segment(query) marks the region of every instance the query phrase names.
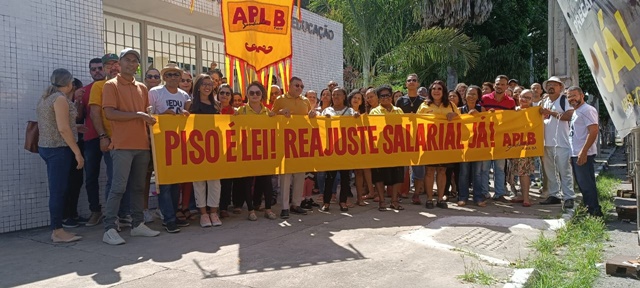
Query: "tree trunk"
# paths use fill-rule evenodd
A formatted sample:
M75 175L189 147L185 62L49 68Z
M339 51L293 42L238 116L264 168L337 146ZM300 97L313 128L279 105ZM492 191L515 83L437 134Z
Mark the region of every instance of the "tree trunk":
M362 50L362 61L363 61L362 65L362 69L363 87L368 87L371 81L371 62L372 53L370 50L363 47Z
M447 69L447 82L446 80L448 90L454 90L458 82L458 77L457 72L454 67L448 66Z

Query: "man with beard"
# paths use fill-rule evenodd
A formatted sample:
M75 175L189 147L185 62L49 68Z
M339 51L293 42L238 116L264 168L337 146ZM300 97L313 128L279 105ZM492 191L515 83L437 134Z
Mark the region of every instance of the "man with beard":
M570 164L572 151L569 139L570 130L569 123L573 115L573 109L569 104L566 96L561 94L564 86L560 79L556 76L553 76L542 84L548 93L548 97L542 101L540 113L544 116L544 154L542 158L545 175L543 186L546 187L549 194L548 198L540 203L544 205L555 204L560 204L564 199L564 208L573 208L575 195L574 192L573 177Z
M573 86L568 89L568 97L570 105L575 109L571 121L571 135L570 139L572 151L571 163L578 186L583 196L583 201L589 214L596 216L603 216L601 208L599 204L595 176L595 157L597 153L596 140L599 132L598 113L594 107L586 103L582 89L576 86Z

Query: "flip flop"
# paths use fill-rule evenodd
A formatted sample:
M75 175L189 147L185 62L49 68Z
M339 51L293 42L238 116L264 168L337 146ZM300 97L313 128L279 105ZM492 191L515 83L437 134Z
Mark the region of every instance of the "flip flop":
M396 204L398 205L391 204L389 207L394 210L404 210L404 207L400 206L402 205Z

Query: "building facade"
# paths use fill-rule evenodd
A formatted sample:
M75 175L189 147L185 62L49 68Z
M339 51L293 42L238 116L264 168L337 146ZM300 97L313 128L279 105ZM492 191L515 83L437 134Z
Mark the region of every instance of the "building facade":
M161 68L170 61L195 74L207 71L213 61L224 71L224 45L219 1L197 0L193 14L189 10L189 0L4 0L0 14L0 57L5 61L5 69L0 69L0 167L0 233L45 226L49 224L47 176L44 162L39 156L23 149L26 122L36 118L35 109L37 101L48 84L51 72L57 68L66 68L86 85L91 82L88 67L89 60L107 53L118 53L127 46L141 51L140 76L150 67ZM343 25L302 9L302 21L293 21L293 63L292 74L303 79L306 89L322 90L331 79L341 84L343 72L342 27ZM83 187L79 203L79 213L89 215L86 194Z

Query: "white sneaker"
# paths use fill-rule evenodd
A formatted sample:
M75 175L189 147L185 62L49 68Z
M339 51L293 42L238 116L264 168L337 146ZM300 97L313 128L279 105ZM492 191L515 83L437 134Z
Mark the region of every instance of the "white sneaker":
M211 227L212 225L211 220L208 214L202 214L200 217L200 225L202 228Z
M211 213L210 212L209 217L211 221L212 226L216 227L217 226L221 226L222 224L222 223L217 213Z
M120 245L126 243L126 242L118 233L115 228L112 228L103 234L103 242L104 242L111 245Z
M162 214L160 209L158 209L160 208L156 209L156 213L158 218L162 220L164 220L164 216Z
M148 210L144 210L144 223L150 223L154 221L154 217L152 213Z
M146 237L154 237L159 235L161 233L158 231L152 230L143 223L141 223L141 224L131 230L131 236L133 237L137 236Z

